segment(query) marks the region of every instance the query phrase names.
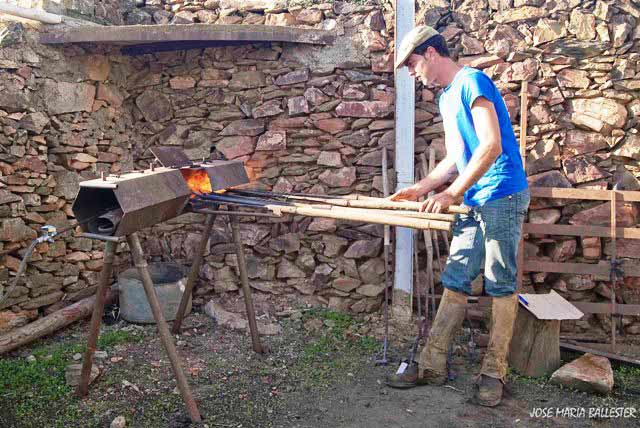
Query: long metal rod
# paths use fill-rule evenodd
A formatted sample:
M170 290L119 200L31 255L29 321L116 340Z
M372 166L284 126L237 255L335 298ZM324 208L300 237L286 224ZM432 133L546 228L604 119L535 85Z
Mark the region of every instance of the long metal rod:
M172 328L172 333L177 334L180 332L181 326L194 286L199 275L200 269L209 241L212 229L216 218L216 214L207 214L205 220L203 234L196 250L196 253L187 280Z
M255 311L252 296L252 292L249 284L246 266L246 260L240 233L239 223L237 217L231 216L230 219L233 239L236 246L237 261L243 292L249 326L254 352L262 354L264 350L260 342L255 314Z
M428 293L432 295L435 294L434 285L435 287L434 272L434 266L433 262L434 254L433 242L430 231L424 229L423 233L423 237L425 245L425 249L427 254L427 287ZM431 162L427 166L426 157L424 153L420 155L422 178L426 178L431 171ZM430 313L431 317L435 317L435 299L429 299L428 295L424 305L428 306L431 305L430 309L431 309ZM436 246L437 244L437 238L436 240Z
M109 283L112 274L116 243L109 241L105 243L103 258L103 267L100 275L96 292L96 298L90 324L86 350L84 355L80 378L76 391L77 396L83 397L87 395L93 361L93 357L96 350L101 321L103 316L105 302L105 298Z
M157 325L161 341L165 349L171 363L174 374L176 378L178 388L183 398L192 422L197 423L201 422L201 416L182 368L173 340L162 311L142 249L137 233L133 233L126 238L130 248L134 263L139 272L147 298Z
M384 247L385 281L384 304L384 328L383 349L381 359L377 360L375 364L384 365L388 364L387 354L388 350L389 310L389 288L392 287L389 262L390 264L390 250L391 246L390 237L390 226L385 224L383 229ZM382 180L383 194L385 198L389 196L388 177L388 155L387 150L384 146L382 149Z
M256 217L278 218L280 217L270 213L250 212L239 211L223 210L219 210L204 208L195 208L191 210L196 213L209 214L219 214L233 216Z

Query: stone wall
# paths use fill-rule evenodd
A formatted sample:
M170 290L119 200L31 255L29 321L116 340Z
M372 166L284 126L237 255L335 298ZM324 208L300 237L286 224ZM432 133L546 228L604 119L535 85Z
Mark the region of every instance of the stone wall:
M393 149L393 10L390 2L339 2L327 3L268 1L147 1L145 8L122 7L112 23L205 23L286 25L333 30L339 35L334 46L320 47L277 43L215 48L129 57L121 56L117 50L98 46L54 48L37 44L35 31L12 25L0 48L0 120L2 124L0 162L0 250L5 254L0 274L4 284L16 270L21 250L42 224L68 225L78 180L147 166L152 157L147 148L153 145L181 145L195 158L216 154L244 161L256 187L277 191L340 194L355 192L380 196L381 146ZM418 21L439 27L462 62L481 68L498 83L517 125L521 80L529 81L530 105L527 169L533 185L606 188L618 183L628 189L638 189L638 100L637 5L631 2L569 2L468 0L464 2L432 1L418 5ZM240 227L248 252L249 273L259 307L271 293L279 304L301 297L308 302L356 312L377 310L383 289L382 230L378 226L297 217L292 219L245 219ZM12 326L91 294L101 265L101 247L88 240L66 237L37 248L26 283L17 289L0 315ZM219 219L202 269L196 304L212 293L236 294L238 280L228 227ZM199 236L201 216L186 215L143 232L145 250L152 257L189 263ZM540 236L529 239L526 248L529 258L598 262L607 252L607 240ZM607 207L597 203L535 201L530 216L530 222L587 224L606 223ZM440 158L443 153L442 125L437 109L438 90L418 86L416 100L416 154L433 147ZM610 285L602 278L536 274L525 278L540 291L554 288L572 300L605 301ZM628 303L640 303L639 283L628 278L619 292ZM592 317L572 327L586 331L606 327L607 320ZM620 221L629 226L637 225L636 207L622 208ZM638 258L634 242L619 241L619 255ZM625 316L627 332L637 333L640 324ZM120 270L128 265L127 253L118 256Z

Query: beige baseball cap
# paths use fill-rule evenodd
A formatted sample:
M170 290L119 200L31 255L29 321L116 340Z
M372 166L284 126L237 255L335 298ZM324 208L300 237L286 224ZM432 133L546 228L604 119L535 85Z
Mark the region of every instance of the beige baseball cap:
M415 27L408 33L404 36L397 51L396 60L395 59L394 69L400 68L417 47L432 37L439 34L437 30L429 26L422 25Z

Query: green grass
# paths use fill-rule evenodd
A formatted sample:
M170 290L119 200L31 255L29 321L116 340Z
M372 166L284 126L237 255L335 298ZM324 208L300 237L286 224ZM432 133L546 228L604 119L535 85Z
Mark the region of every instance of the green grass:
M31 353L35 358L34 362L24 358L0 359L0 426L6 427L15 426L25 427L32 426L47 426L64 427L69 426L69 421L76 421L80 415L78 402L73 395L73 388L65 384L65 366L74 362L71 357L77 353L82 353L86 347L84 343L63 343L43 346L33 349ZM103 333L98 341L98 349L108 349L117 344L140 341L141 337L125 331L114 330Z
M622 393L631 393L640 395L640 368L636 367L620 366L614 370L614 387L618 389Z
M304 388L315 388L328 386L340 373L349 372L355 373L362 368L363 358L370 356L381 346L376 339L369 336L362 336L354 333L359 324L355 319L348 315L340 312L317 309L305 313L304 321L314 318L323 320L323 327L318 336L312 337L309 343L305 345L296 366L295 370Z

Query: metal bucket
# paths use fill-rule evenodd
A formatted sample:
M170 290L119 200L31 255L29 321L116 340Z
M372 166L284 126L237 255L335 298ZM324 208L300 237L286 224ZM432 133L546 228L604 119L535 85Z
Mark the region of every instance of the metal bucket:
M174 263L150 263L148 267L158 299L162 308L164 317L168 321L174 320L183 294L186 282L186 269L181 265ZM137 268L133 267L123 272L118 278L120 314L124 320L135 323L154 323L155 321L145 293L141 278ZM191 310L191 298L190 296L185 315L189 314Z

